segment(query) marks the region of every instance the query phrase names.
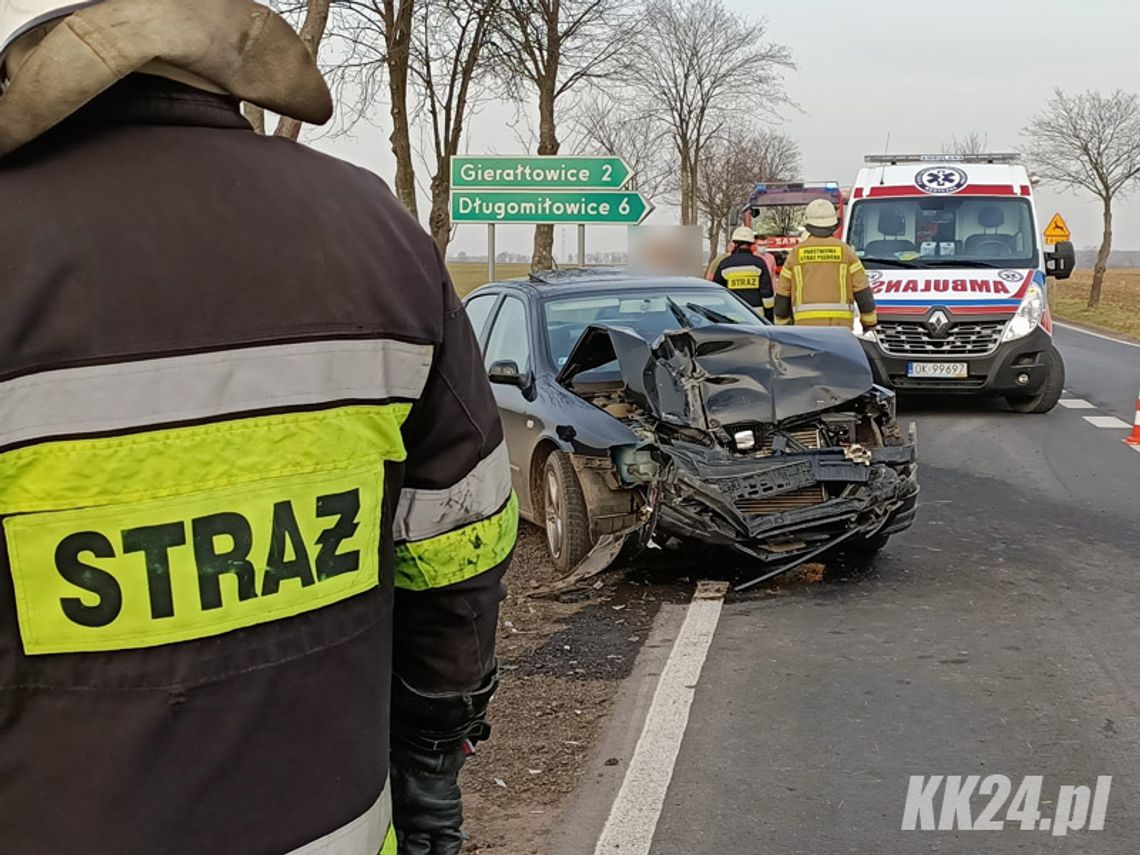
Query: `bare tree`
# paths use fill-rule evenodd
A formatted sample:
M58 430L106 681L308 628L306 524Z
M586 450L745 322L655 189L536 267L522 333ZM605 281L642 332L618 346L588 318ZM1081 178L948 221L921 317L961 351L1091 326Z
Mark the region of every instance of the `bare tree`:
M952 136L950 141L942 145L942 154L951 155L978 155L986 153L988 149L987 137L974 131L966 132L960 139L957 134Z
M322 66L340 108L338 133L349 130L361 119L371 115L380 101L387 100L392 126L389 142L396 164L395 193L412 214L418 216L414 162L409 115L411 46L416 15L420 13L421 0L329 0ZM313 0L273 0L275 6L286 15L298 15L298 7Z
M413 31L409 68L416 87L421 93L423 110L432 144L433 170L430 186L431 203L429 230L442 254L451 240L450 199L450 160L459 152L465 123L476 96L486 64L485 50L498 7L497 0L421 0Z
M679 163L681 223L690 226L698 221L697 186L705 141L716 137L732 116L754 115L767 103L783 100L781 71L793 67L790 51L786 47L764 41L767 31L765 24L728 10L721 0L649 0L630 77L630 84L640 93L643 103L654 105L670 136Z
M800 153L797 144L787 136L777 132L733 129L710 141L704 148L697 175L696 203L706 228L710 257L715 257L729 240L733 213L741 208L756 183L795 179L800 172Z
M519 90L520 83L535 91L538 103L538 155L557 155L562 144L558 136L558 104L584 85L612 76L620 57L628 50L631 2L627 0L501 0L502 11L496 29L495 61L504 82L519 101L529 94ZM541 225L535 228L532 262L534 270L552 267L553 226Z
M302 41L315 60L325 33L330 12L330 0L286 0L273 4L274 8L295 23ZM247 102L243 107L243 113L258 133L267 133L265 108ZM302 125L300 121L289 117L281 116L274 135L294 140L298 139Z
M581 140L582 149L588 153L620 157L629 167L632 173L627 187L652 199L665 189L675 171L675 165L668 149L668 142L660 125L655 123L651 108L624 105L636 104L636 98L625 99L598 96L579 103L574 112L575 135Z
M1101 200L1103 211L1103 235L1096 261L1088 305L1091 309L1099 306L1102 286L1112 246L1113 201L1133 189L1140 174L1140 99L1135 95L1117 91L1110 95L1092 92L1072 96L1058 89L1044 111L1036 115L1023 133L1028 137L1027 153L1042 179L1068 188L1087 190Z

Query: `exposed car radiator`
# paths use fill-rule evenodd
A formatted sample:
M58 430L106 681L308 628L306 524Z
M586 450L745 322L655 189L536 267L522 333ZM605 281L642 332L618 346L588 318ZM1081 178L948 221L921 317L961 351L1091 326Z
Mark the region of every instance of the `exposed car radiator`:
M796 490L770 497L738 500L735 507L742 513L748 515L764 515L809 507L822 503L825 499L824 488L822 484Z

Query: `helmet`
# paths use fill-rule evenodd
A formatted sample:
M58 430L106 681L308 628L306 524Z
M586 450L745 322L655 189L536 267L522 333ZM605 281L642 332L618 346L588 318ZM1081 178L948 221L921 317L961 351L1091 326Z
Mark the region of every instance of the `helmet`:
M834 228L838 226L838 216L834 205L826 199L816 199L808 204L805 214L805 225L821 228Z
M731 239L733 243L745 243L750 244L755 241L755 234L751 228L742 225L736 228L732 234Z
M60 2L60 0L0 0L0 59L2 59L14 42L29 31L49 22L95 4L99 0L88 0L88 2Z

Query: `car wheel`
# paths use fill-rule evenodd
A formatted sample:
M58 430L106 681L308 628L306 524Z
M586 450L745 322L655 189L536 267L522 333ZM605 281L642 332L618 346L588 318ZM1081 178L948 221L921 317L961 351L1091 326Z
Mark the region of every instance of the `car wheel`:
M1027 414L1040 414L1049 412L1055 407L1062 394L1065 377L1064 362L1055 347L1050 347L1045 353L1044 359L1046 371L1046 380L1040 390L1032 395L1010 395L1006 397L1008 405L1016 412Z
M548 551L559 572L563 574L569 573L589 552L592 547L590 531L589 515L583 491L568 456L560 451L554 451L549 456L544 467L542 484L543 516L547 537Z
M877 555L889 542L891 535L879 533L868 537L855 536L840 545L839 549L843 555L853 559L862 560L870 559Z

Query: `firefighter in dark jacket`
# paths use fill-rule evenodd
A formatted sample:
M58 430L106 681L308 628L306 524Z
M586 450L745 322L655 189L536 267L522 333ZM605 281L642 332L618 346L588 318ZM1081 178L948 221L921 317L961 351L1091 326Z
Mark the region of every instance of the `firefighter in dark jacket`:
M241 100L313 124L329 119L332 99L305 45L282 18L252 0L106 0L90 3L0 2L0 53L8 83L0 97L0 193L6 201L0 233L0 523L0 822L5 853L241 853L454 855L462 845L458 772L473 743L487 734L484 711L496 684L495 627L518 521L502 432L474 336L433 243L378 177L289 141L256 134L240 113Z
M742 226L733 231L731 252L715 259L709 268L706 278L729 289L742 298L760 314L771 320L774 303L774 294L772 276L764 259L754 253L755 233L748 227Z

